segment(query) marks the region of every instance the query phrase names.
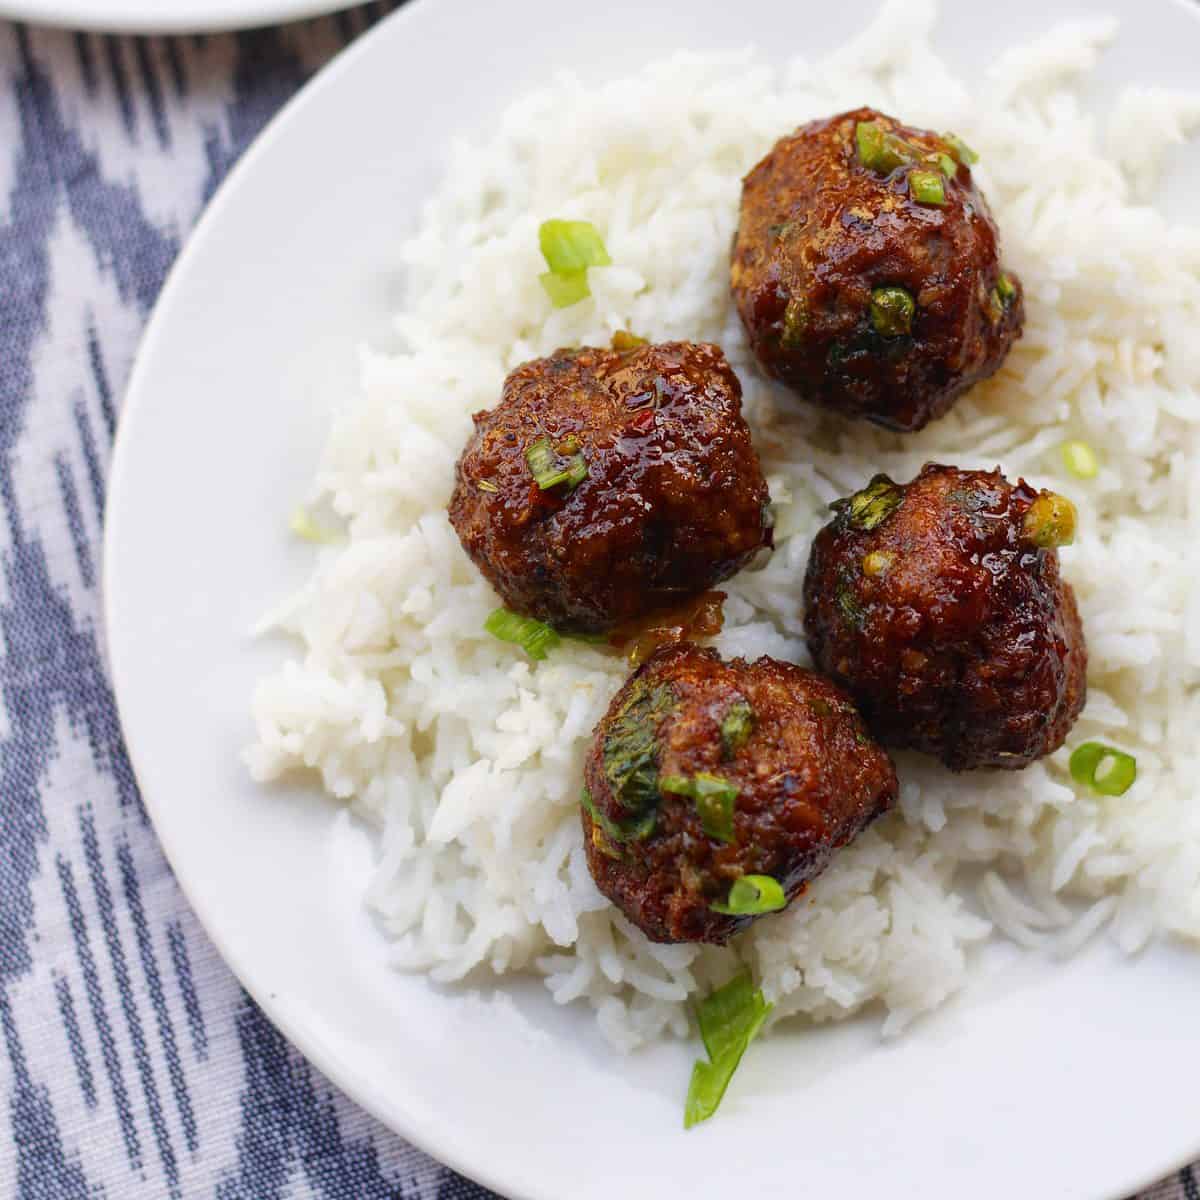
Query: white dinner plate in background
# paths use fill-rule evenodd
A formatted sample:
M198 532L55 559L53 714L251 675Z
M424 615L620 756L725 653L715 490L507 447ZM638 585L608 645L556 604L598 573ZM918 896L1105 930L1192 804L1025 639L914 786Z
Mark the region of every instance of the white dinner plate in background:
M35 24L96 31L146 34L161 33L207 32L257 27L305 18L350 7L357 0L0 0L0 18L10 18Z

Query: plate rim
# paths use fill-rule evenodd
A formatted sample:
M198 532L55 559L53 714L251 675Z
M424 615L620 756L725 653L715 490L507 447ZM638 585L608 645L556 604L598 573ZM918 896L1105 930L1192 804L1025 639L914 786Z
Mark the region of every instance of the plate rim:
M544 1200L544 1193L529 1181L511 1181L487 1158L470 1160L455 1143L440 1143L420 1123L404 1124L376 1098L375 1092L357 1087L357 1074L320 1039L311 1038L272 992L255 982L250 966L234 953L205 905L190 871L179 871L173 840L157 819L160 806L142 786L141 753L126 736L123 678L126 660L108 634L116 623L113 611L113 546L119 539L120 522L112 518L111 509L130 454L132 415L150 403L148 390L141 385L155 344L161 338L172 299L194 260L202 255L211 227L218 223L241 183L281 133L374 47L374 41L395 25L410 25L434 6L468 5L470 0L410 0L382 18L326 63L272 116L218 186L170 268L140 338L125 387L112 448L104 508L101 572L101 615L112 679L114 701L132 771L160 846L183 895L224 964L289 1044L357 1107L441 1165L511 1200ZM1191 1150L1122 1182L1098 1200L1119 1200L1163 1180L1200 1159L1200 1130ZM362 0L260 0L273 10L288 11L297 17L340 12ZM201 26L158 22L147 25L105 26L104 31L137 33L228 30L250 26ZM1200 6L1188 0L1159 0L1163 7L1187 12L1200 22ZM38 6L38 0L0 0L0 15ZM15 17L54 25L50 17ZM70 7L71 0L52 0L55 8Z

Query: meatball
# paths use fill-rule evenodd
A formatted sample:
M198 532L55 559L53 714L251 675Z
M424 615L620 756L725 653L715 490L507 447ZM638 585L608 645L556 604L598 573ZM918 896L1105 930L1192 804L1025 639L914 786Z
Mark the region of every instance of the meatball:
M958 396L999 368L1023 325L1022 287L1016 276L1000 268L997 229L968 164L976 156L958 139L907 126L870 108L865 108L805 125L778 142L744 179L739 226L733 247L731 280L739 313L761 366L809 401L898 430L915 431L949 410Z
M1060 577L1057 547L1073 539L1076 512L1068 500L1020 481L1014 486L1001 474L930 464L907 486L878 475L866 489L833 505L839 514L814 539L804 586L805 628L814 663L850 691L875 735L887 746L913 748L936 756L955 771L986 766L1018 769L1060 747L1085 703L1087 651L1073 591Z
M679 601L733 575L771 541L768 489L741 410L741 386L720 349L712 345L677 342L624 349L564 350L518 367L507 377L498 407L474 415L475 432L458 462L449 516L465 550L511 610L546 621L564 632L595 633Z
M623 686L598 726L586 766L582 816L588 864L599 889L654 941L722 943L761 912L781 908L826 866L832 854L895 802L897 781L889 756L869 737L864 723L844 693L828 681L793 664L770 659L723 661L715 651L686 644L660 649ZM732 890L737 885L762 902L747 913Z

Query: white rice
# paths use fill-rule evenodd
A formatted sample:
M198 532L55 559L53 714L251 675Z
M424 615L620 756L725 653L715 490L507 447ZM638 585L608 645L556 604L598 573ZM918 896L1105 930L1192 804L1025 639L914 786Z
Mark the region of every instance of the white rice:
M303 651L260 685L254 702L258 739L247 760L261 781L303 766L378 830L378 864L368 892L399 966L450 982L477 972L539 971L557 1001L587 1000L611 1041L624 1048L689 1027L685 998L747 961L781 1017L839 1018L877 1001L891 1033L965 986L975 945L991 937L1062 955L1105 931L1131 954L1159 935L1200 936L1200 378L1200 234L1139 205L1164 154L1200 116L1198 99L1142 89L1122 96L1102 129L1079 98L1084 77L1115 30L1109 22L1070 25L1006 56L970 91L930 49L931 6L899 0L856 40L823 62L773 70L749 53L674 57L597 88L565 75L513 104L474 144L460 144L405 253L410 296L396 323L409 352L365 357L361 390L336 418L314 488L346 522L349 540L320 550L311 580L271 620L300 639ZM1069 743L1098 737L1137 755L1138 782L1119 799L1084 794L1066 773L1067 748L1022 772L954 776L923 757L900 755L901 805L841 854L803 900L724 949L651 945L598 894L585 867L577 806L588 735L627 672L622 659L571 641L538 666L482 631L496 598L463 553L444 512L473 411L493 405L512 366L567 344L604 344L619 327L656 339L714 340L724 347L745 385L746 409L777 506L777 549L767 566L731 582L722 653L808 661L801 634L800 584L812 534L827 518L827 504L881 470L906 480L928 459L1005 471L1069 493L1079 506L1081 534L1062 562L1078 593L1091 652L1089 704ZM1025 280L1029 323L1003 371L920 435L904 437L828 418L793 403L757 374L728 296L728 254L743 174L781 134L805 120L866 103L962 136L983 155L976 171L1002 229L1005 259ZM555 311L539 287L538 224L549 216L591 219L603 233L615 265L591 272L593 300ZM1095 446L1103 467L1091 482L1066 477L1057 448L1074 437Z

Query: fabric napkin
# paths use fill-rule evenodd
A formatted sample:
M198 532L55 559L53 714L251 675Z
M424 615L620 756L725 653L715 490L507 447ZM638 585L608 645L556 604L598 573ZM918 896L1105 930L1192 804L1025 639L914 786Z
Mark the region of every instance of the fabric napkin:
M101 523L111 443L138 337L180 246L222 178L269 118L323 63L396 4L377 3L336 17L228 36L132 39L0 25L0 779L0 1095L9 1136L0 1136L0 1193L22 1200L215 1197L219 1200L480 1200L492 1194L447 1170L384 1129L334 1090L267 1021L225 968L178 891L141 804L116 719L100 617ZM1144 1200L1200 1200L1198 1180L1190 1168L1144 1194Z

